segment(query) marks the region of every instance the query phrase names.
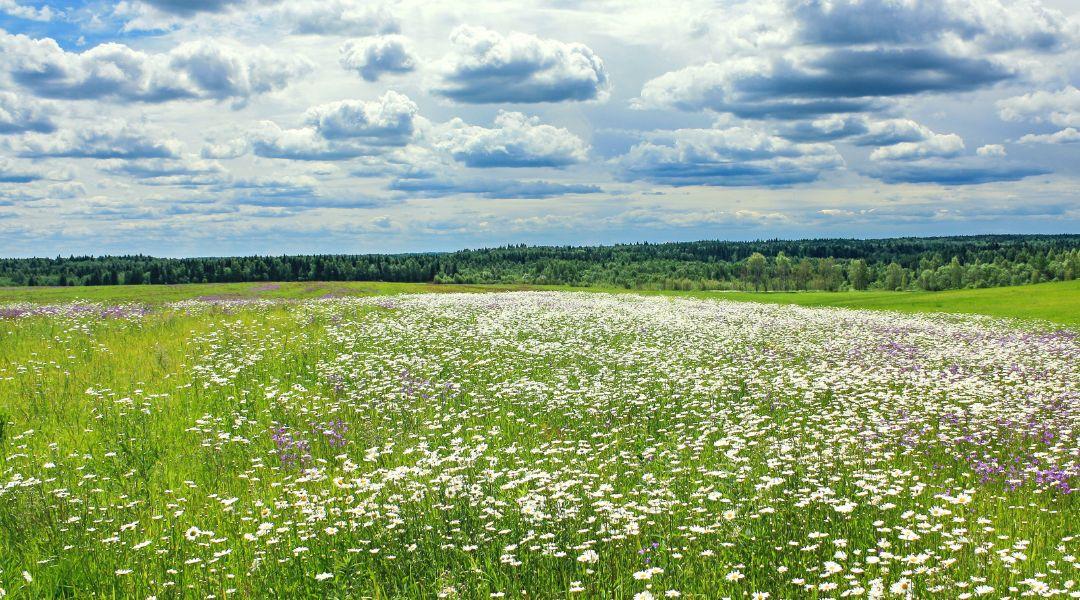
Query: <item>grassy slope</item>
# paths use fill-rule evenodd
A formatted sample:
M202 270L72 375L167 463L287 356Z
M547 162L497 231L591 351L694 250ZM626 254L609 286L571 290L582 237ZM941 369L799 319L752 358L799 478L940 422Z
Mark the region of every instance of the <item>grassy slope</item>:
M759 293L737 292L650 292L668 295L681 295L809 306L829 306L862 309L894 310L904 312L947 312L981 314L1002 317L1039 319L1080 328L1080 280L1013 287L935 292L781 292ZM276 284L258 283L71 287L0 287L0 302L63 302L77 299L104 302L165 302L204 297L255 298L315 298L327 295L380 295L400 293L465 292L538 289L576 289L560 286L485 285L447 285L369 282L293 282ZM595 288L599 291L626 291Z

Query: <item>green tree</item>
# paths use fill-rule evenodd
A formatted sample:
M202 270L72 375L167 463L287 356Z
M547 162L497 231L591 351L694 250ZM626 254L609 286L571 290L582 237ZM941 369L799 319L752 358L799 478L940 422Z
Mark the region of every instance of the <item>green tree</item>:
M746 261L746 266L747 276L753 284L756 291L760 291L765 282L766 274L766 268L767 264L764 255L758 252L754 252Z
M850 262L848 273L849 280L853 289L860 290L865 290L869 282L869 271L866 262L861 259L856 259Z
M963 287L963 279L964 269L959 260L955 255L950 262L948 268L948 272L949 284L952 289L958 289Z
M781 290L789 290L789 284L792 273L792 262L782 250L777 255L775 260L776 272Z
M886 269L886 274L884 284L884 288L887 290L893 291L902 289L904 284L904 270L897 262L891 262Z

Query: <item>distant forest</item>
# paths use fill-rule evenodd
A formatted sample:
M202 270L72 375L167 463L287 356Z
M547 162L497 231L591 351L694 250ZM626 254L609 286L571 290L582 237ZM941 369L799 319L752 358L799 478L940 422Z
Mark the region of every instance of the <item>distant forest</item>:
M146 256L79 256L50 258L0 259L0 285L50 286L285 281L362 281L533 284L560 284L578 286L608 286L636 289L842 290L846 289L929 290L991 287L1080 278L1080 235L995 235L932 238L776 240L748 242L711 241L578 247L532 247L524 245L440 253L221 257L169 259Z

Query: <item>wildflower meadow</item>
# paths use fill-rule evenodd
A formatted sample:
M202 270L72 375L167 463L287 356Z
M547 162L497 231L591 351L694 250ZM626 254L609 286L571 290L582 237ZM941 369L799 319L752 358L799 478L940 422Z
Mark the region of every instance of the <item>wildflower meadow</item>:
M15 598L513 598L692 599L1080 597L1080 334L1054 325L971 316L860 311L670 297L548 291L279 300L208 299L152 305L121 303L8 304L0 307L0 596Z

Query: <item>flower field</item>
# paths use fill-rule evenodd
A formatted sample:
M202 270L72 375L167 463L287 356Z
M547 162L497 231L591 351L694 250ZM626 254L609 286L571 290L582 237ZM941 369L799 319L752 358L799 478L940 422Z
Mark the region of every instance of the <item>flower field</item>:
M0 596L20 598L610 598L960 598L1080 597L1080 337L1075 330L974 316L917 315L663 297L562 292L522 292L285 300L182 301L154 307L135 304L0 305Z

